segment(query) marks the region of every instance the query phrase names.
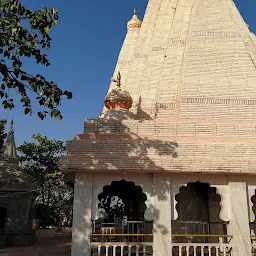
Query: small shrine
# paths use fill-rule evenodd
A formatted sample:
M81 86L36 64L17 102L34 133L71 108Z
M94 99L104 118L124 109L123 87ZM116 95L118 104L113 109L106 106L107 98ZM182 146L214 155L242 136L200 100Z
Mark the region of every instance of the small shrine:
M32 222L30 218L30 208L34 194L35 187L23 171L19 164L15 142L13 126L13 120L8 134L3 154L0 159L0 247L11 246L27 246L33 244L35 240L35 233L32 229Z

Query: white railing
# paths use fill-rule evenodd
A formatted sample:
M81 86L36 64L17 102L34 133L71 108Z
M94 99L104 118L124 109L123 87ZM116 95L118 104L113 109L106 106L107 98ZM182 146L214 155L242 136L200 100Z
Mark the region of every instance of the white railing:
M256 244L253 244L252 247L252 256L256 256Z
M219 244L209 243L205 244L199 243L200 244L194 243L189 244L187 243L175 243L171 246L173 246L173 256L231 256L232 254L232 245L228 244Z
M96 243L91 243L91 256L129 256L133 255L140 256L144 256L153 255L153 248L152 243L145 243L147 242L139 243L133 243L113 242L100 243L94 242Z
M251 244L252 250L252 256L256 256L256 235L251 235L251 239L252 245Z
M153 243L133 243L111 242L104 243L91 243L91 256L122 256L126 255L129 256L133 255L140 256L146 256L153 255ZM228 244L198 244L194 243L192 244L176 243L172 245L173 251L172 255L175 256L232 256L232 245Z
M153 256L153 234L92 234L91 251L91 256ZM206 235L184 234L173 234L172 237L173 240L181 238L188 238L190 239L206 237L208 239L215 239L219 240L219 243L207 242L209 243L193 242L177 242L173 241L172 246L172 256L232 256L232 245L230 242L232 238L232 235ZM131 241L136 237L135 241ZM150 239L150 241L144 241ZM137 240L140 239L140 242Z

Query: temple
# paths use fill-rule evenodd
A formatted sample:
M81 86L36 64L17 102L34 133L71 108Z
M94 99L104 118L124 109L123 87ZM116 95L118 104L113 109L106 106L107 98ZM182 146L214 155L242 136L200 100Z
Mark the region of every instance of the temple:
M74 181L75 187L73 222L72 256L136 256L250 256L256 253L255 235L256 187L256 38L242 18L232 0L149 0L143 21L139 19L135 10L132 18L127 25L127 34L120 52L108 93L104 101L104 107L100 117L84 121L84 133L76 135L68 145L68 155L61 158L60 167Z
M31 204L35 196L35 187L19 165L19 161L16 149L13 126L13 121L11 121L11 125L7 137L6 143L5 143L3 155L0 156L0 248L7 246L27 246L33 244L35 241L35 233L32 229L32 222L30 215Z

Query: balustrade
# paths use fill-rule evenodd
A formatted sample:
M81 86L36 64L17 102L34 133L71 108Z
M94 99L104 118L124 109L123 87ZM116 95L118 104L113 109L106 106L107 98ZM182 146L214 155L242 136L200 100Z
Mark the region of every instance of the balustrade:
M175 256L231 256L232 254L232 245L226 244L215 244L211 243L207 244L198 244L194 243L190 244L179 243L175 243L174 245L173 243L173 251L172 255Z
M252 256L256 256L256 235L251 235L251 240L252 246L251 244L252 248ZM254 225L254 232L255 230L255 223Z
M92 251L92 256L153 256L153 242L123 242L126 241L131 241L136 236L136 241L140 240L141 241L149 240L149 239L153 241L153 234L92 234L92 241L91 245ZM172 234L172 240L178 237L188 237L192 238L205 237L206 239L213 238L219 238L219 243L172 243L172 255L175 256L232 256L232 245L230 242L233 236L229 235L207 235L185 234ZM101 242L94 242L98 240ZM110 237L112 241L110 243Z
M93 256L146 256L153 255L153 248L152 243L126 243L118 242L112 243L114 242L99 243L93 242L95 243L91 243L91 249L92 247L91 254Z

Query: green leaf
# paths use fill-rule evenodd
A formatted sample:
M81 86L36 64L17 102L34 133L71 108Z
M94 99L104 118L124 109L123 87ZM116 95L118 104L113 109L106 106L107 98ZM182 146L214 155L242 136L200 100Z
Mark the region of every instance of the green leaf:
M70 205L72 208L73 191L72 187L66 178L60 170L58 166L59 160L59 156L66 153L66 145L63 141L51 140L46 137L39 134L32 135L33 141L31 142L24 142L18 149L21 155L20 159L20 163L24 171L34 183L37 187L38 191L37 198L43 204L45 211L47 215L48 220L50 215L53 219L60 218L60 213L64 206ZM48 205L47 201L42 200L43 195L47 194L50 199L51 203L54 207ZM70 194L70 198L67 196Z
M44 28L44 32L47 34L48 34L50 30L48 26Z
M58 120L62 120L63 116L62 118L62 115L58 114L60 115L57 115L54 117Z
M58 16L58 11L54 8L49 9L45 7L41 9L33 11L25 7L23 1L11 0L0 0L1 26L0 53L2 58L0 65L0 78L2 82L0 97L8 99L9 91L7 95L6 88L10 91L11 96L12 94L11 90L20 94L22 98L17 100L24 108L24 114L32 114L31 99L35 99L42 109L37 116L42 119L49 115L58 119L63 118L60 112L57 108L62 102L63 97L72 98L72 93L68 92L63 93L60 87L53 82L51 83L40 74L37 76L30 74L23 64L24 57L34 60L37 63L46 66L50 66L50 61L45 52L50 49L52 39L49 34L52 27L57 24ZM2 101L2 107L9 109L14 109L14 101L11 99ZM35 92L27 94L27 91ZM57 110L53 114L51 110Z

